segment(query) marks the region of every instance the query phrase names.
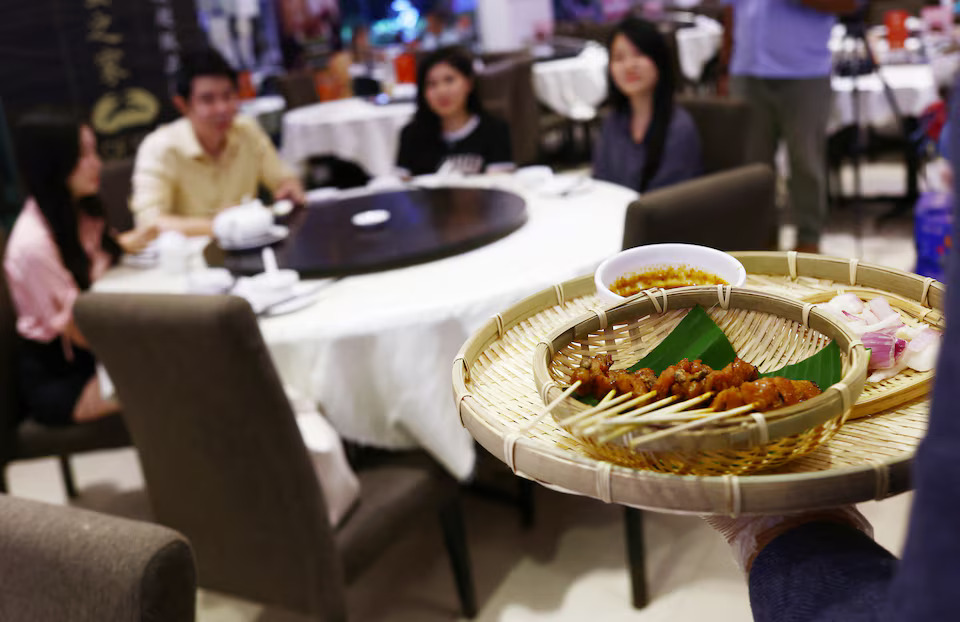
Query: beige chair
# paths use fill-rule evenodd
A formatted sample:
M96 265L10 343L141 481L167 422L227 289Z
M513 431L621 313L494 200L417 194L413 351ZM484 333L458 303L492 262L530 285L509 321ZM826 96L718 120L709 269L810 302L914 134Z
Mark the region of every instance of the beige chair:
M749 147L753 131L753 121L749 105L743 100L710 96L697 97L685 96L676 98L676 104L687 110L695 123L699 134L705 174L728 170L751 163L749 157Z
M59 427L44 426L31 420L18 399L17 352L19 338L16 329L16 313L7 286L5 272L0 268L0 492L6 492L5 470L7 465L15 461L51 457L58 457L66 491L69 497L77 497L77 492L70 463L71 454L130 446L130 439L122 418L116 415L85 423ZM5 237L0 230L0 258L4 255Z
M286 397L249 305L242 299L230 297L86 294L76 303L75 320L112 376L140 457L151 503L158 521L189 536L196 552L201 586L326 620L344 620L347 616L343 587L357 578L383 551L428 514L438 510L457 581L463 614L473 616L476 608L456 484L448 475L419 467L386 465L360 471L361 500L335 530L327 521L324 497Z
M0 620L11 622L109 621L114 622L192 622L195 618L196 596L196 573L190 545L183 536L165 527L109 516L75 508L56 506L0 495Z
M628 207L624 231L623 248L630 248L644 244L678 242L705 245L724 250L767 250L773 247L776 239L775 174L767 164L753 164L691 180L644 194Z

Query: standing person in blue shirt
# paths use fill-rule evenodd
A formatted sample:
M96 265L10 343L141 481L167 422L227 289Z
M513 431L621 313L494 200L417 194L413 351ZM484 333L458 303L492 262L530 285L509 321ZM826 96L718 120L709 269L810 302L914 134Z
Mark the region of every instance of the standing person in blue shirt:
M828 42L837 15L852 12L859 4L858 0L724 0L732 5L734 25L730 88L732 94L750 102L754 108L754 158L772 164L780 139L786 140L790 173L788 185L790 205L798 231L796 250L818 253L821 232L827 217L826 182L826 132L831 103L831 87L830 78L832 63Z

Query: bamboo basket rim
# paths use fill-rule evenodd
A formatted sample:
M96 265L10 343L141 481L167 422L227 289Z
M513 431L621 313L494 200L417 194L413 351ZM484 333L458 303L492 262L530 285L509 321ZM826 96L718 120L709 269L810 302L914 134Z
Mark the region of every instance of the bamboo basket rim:
M866 379L868 359L867 351L859 338L845 325L813 304L758 290L725 286L697 286L662 290L655 294L642 292L621 302L611 304L583 315L556 328L537 345L533 359L533 373L538 393L546 406L565 393L551 374L550 367L555 353L583 335L591 334L610 326L621 324L649 315L663 315L667 310L688 309L696 305L758 311L790 320L804 327L809 328L834 341L848 360L847 370L838 382L822 389L822 393L802 403L761 413L761 417L732 426L728 423L677 433L663 440L643 445L646 451L694 451L718 449L743 449L804 432L838 417L846 418L859 397Z
M833 280L840 288L845 283L851 287L860 287L880 290L876 293L888 293L919 302L921 306L937 311L941 316L928 319L921 317L923 321L943 325L942 315L946 289L945 285L935 279L876 264L861 261L855 258L841 258L808 253L767 251L739 251L729 253L745 265L748 275L777 275L788 276L792 279L807 277Z
M554 444L531 438L472 394L467 385L470 369L490 347L510 330L532 316L575 299L596 293L592 274L560 283L531 295L492 318L482 326L464 343L453 362L452 375L455 405L462 424L481 446L510 467L517 475L565 492L655 511L680 514L758 515L800 511L886 498L910 490L910 474L915 448L892 457L880 455L869 464L836 466L796 473L723 476L679 475L621 467ZM787 261L773 253L753 253L764 260L782 262ZM941 305L943 292L931 286L931 300Z

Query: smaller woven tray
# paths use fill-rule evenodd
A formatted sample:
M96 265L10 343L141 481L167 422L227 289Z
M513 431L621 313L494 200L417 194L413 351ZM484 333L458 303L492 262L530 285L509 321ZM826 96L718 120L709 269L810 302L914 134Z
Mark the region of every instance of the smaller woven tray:
M538 345L532 361L535 384L546 405L553 403L553 417L599 457L627 466L680 474L720 475L748 473L775 467L810 452L837 432L859 395L865 379L868 356L860 340L842 322L808 304L760 291L722 287L689 287L638 295L624 303L597 310L557 328ZM571 375L585 357L612 354L615 368L628 367L657 347L695 304L703 306L730 341L740 358L757 366L762 374L804 360L834 340L840 348L844 374L841 381L806 402L766 412L724 417L723 413L704 414L684 425L697 427L685 431L676 422L625 426L583 426L570 423L589 416L596 410L565 394ZM674 403L656 410L641 408L642 419L660 419L659 413L677 416Z
M933 279L881 266L860 263L858 259L845 259L792 252L741 252L733 254L744 266L748 273L747 287L787 296L806 302L817 303L825 302L840 293L853 293L866 300L882 295L900 313L906 323L913 325L924 324L943 332L945 324L942 309L945 287ZM848 419L856 419L889 409L927 395L932 384L934 373L906 369L893 377L879 382L866 382L862 393Z

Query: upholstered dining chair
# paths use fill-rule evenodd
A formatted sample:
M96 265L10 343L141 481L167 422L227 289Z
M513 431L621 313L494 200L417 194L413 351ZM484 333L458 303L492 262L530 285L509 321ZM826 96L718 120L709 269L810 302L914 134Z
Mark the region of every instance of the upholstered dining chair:
M623 248L630 248L644 244L678 242L706 245L723 250L767 250L774 246L776 238L775 175L771 167L764 164L753 164L683 182L644 194L628 207L625 222Z
M105 161L101 170L100 197L104 210L106 219L109 226L119 232L124 232L134 228L134 219L129 204L132 191L132 179L134 167L134 158L129 158Z
M713 96L678 96L675 101L690 113L699 134L705 174L729 170L751 163L749 149L753 134L754 119L750 112L750 106L743 100Z
M123 421L119 414L88 422L59 427L44 426L31 420L18 399L16 312L7 286L5 273L0 267L0 492L7 491L5 473L7 465L15 461L51 457L58 457L67 495L72 498L78 496L70 462L71 454L126 447L130 446L130 439ZM0 230L0 258L4 257L5 235Z
M57 506L0 495L0 620L7 622L60 622L64 620L128 622L190 622L195 619L196 597L196 572L190 544L183 536L165 527L106 515L70 507Z
M534 60L529 54L512 53L485 66L478 76L478 92L485 111L507 122L510 129L513 160L517 166L525 166L537 162L540 156L541 116L540 106L533 88L532 68Z
M290 406L248 302L236 297L85 294L76 302L75 320L112 376L140 458L151 504L158 521L187 535L197 554L200 585L323 620L344 620L347 616L343 587L357 578L386 548L433 511L438 511L455 575L463 614L472 618L476 608L456 483L445 474L411 465L384 464L357 472L361 486L360 501L335 529L328 521L324 497Z
M319 98L317 94L313 76L309 72L303 71L289 73L279 77L277 83L280 93L285 99L287 110L291 110L318 102Z

